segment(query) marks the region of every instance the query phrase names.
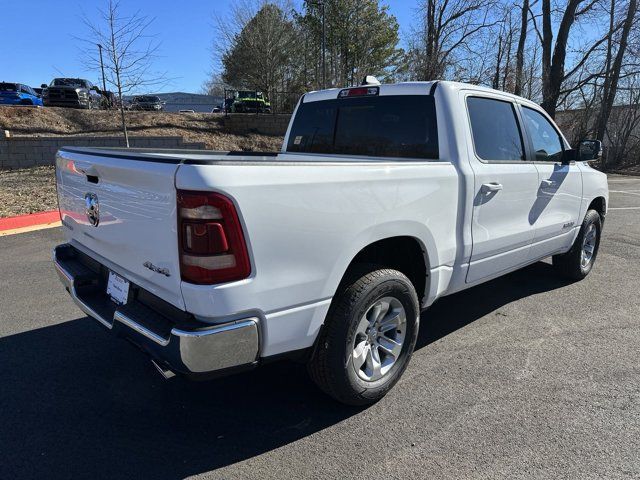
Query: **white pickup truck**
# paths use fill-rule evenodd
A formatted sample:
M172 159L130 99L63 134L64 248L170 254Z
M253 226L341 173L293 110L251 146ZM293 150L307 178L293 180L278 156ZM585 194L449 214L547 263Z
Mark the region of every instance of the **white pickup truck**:
M606 176L587 165L600 154L600 141L584 141L574 150L543 110L527 99L480 87L443 81L381 85L369 83L358 87L311 92L301 98L292 118L280 154L261 153L64 148L57 153L56 174L60 213L67 243L55 247L53 256L60 278L82 311L147 352L162 375L210 376L255 366L270 359L291 355L308 361L310 375L323 391L348 404L367 404L380 398L397 382L410 360L418 332L420 312L441 298L551 256L559 273L578 280L588 275L596 258L608 200Z

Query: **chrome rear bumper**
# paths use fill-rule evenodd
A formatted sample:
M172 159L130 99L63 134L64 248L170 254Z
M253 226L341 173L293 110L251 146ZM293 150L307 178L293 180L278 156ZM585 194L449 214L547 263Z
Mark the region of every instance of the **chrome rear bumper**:
M259 338L258 319L253 317L217 325L210 325L187 320L188 326L181 325L169 316L131 298L125 305L118 306L107 297L100 273L89 267L81 261L82 254L68 243L53 248L53 260L60 279L74 301L85 314L95 319L105 327L128 339L152 356L156 363L172 371L188 375L208 374L256 364L259 352Z

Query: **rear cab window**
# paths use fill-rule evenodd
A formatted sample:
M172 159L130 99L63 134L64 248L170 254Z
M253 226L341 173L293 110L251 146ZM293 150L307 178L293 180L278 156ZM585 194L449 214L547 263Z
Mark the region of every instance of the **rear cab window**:
M365 95L307 102L302 102L298 107L290 133L287 145L287 152L423 159L439 159L435 102L431 95Z

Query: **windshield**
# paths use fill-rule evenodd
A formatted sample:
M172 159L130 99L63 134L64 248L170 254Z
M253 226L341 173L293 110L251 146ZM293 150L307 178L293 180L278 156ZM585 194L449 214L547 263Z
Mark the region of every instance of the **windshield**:
M11 92L17 92L18 90L17 84L9 83L0 83L0 91Z
M382 96L375 96L357 97L302 103L297 110L288 141L287 152L296 152L356 155L382 157L417 158L438 159L437 123L433 96L422 95Z
M52 81L50 86L66 86L73 87L86 88L87 86L86 81L81 79L73 78L57 78Z
M238 92L237 93L237 98L246 98L257 99L255 98L261 99L263 98L262 93L263 92L249 91L240 91Z

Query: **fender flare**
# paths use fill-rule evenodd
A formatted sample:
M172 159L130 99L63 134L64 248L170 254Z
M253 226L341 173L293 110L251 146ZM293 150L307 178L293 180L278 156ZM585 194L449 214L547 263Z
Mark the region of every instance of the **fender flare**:
M424 224L414 221L399 220L373 226L357 234L351 243L351 247L343 252L335 262L324 288L324 296L333 297L353 260L365 248L378 241L399 237L409 237L415 239L422 249L428 277L425 284L425 295L429 290L429 275L430 269L439 264L435 239L428 228Z

